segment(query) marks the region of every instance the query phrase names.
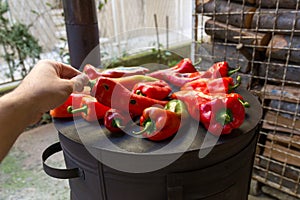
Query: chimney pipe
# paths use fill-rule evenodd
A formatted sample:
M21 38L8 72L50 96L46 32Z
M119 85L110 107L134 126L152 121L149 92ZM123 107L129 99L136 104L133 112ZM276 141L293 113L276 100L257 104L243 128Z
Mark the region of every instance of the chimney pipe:
M99 33L97 15L96 11L95 0L63 0L64 13L67 36L68 45L69 49L71 64L74 67L81 70L85 64L90 64L96 67L100 66L100 56L99 37Z

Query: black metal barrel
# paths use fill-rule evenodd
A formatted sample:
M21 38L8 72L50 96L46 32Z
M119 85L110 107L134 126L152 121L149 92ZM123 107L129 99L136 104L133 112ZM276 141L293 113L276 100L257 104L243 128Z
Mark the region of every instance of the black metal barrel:
M75 200L86 199L113 200L131 200L135 199L152 200L180 199L231 200L246 200L248 195L254 158L260 119L262 115L262 111L259 101L246 90L241 89L238 91L252 106L246 110L246 119L240 128L236 129L230 134L218 138L209 134L201 125L197 127L198 122L191 120L185 131L180 133L173 138L160 142L154 142L146 139L133 137L129 134L121 134L115 135L110 133L99 123L88 123L81 119L74 120L56 119L55 124L59 134L60 143L54 149L45 151L44 155L44 161L54 153L62 149L65 157L66 164L68 169L64 170L54 169L44 164L46 173L57 178L70 178L71 199ZM154 164L165 163L169 163L160 168L143 172L138 169ZM127 171L121 167L134 170ZM217 138L217 143L212 143Z

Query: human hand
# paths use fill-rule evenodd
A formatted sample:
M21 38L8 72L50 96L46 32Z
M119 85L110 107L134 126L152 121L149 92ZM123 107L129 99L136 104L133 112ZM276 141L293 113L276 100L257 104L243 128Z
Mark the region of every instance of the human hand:
M84 87L88 82L89 80L87 76L74 68L68 65L61 63L53 61L47 60L43 60L38 62L34 68L31 71L24 79L16 90L18 92L25 98L30 99L30 103L36 111L37 115L35 120L39 119L42 114L58 106L64 102L73 91L82 91Z

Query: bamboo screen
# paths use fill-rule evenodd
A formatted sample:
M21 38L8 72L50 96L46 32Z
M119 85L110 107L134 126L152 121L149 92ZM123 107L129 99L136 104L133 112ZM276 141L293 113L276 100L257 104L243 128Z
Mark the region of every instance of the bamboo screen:
M232 68L242 67L238 74L242 77L242 86L258 96L262 104L264 113L261 125L253 170L253 178L263 185L270 187L285 194L300 198L300 189L299 185L300 175L300 108L299 104L300 94L299 88L300 84L300 14L299 9L300 1L294 0L194 0L193 15L193 38L192 53L195 63L201 59L200 68L206 68L214 62L226 60Z

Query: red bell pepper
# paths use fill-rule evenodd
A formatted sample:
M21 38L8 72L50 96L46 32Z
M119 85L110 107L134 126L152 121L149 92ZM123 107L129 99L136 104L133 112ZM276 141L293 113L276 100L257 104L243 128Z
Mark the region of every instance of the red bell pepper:
M229 70L229 66L227 62L225 61L223 62L218 62L214 64L208 69L202 73L200 75L201 78L218 78L230 76L236 72L240 70L240 68L235 69L231 70ZM194 75L195 77L195 74Z
M138 75L145 75L148 71L149 73L149 69L140 66L134 67L119 67L108 69L103 70L101 71L93 66L89 64L88 64L84 66L83 72L87 74L87 76L91 79L95 79L99 77L103 77L118 78L127 76Z
M140 82L136 84L135 85L133 88L133 93L147 97L159 100L162 100L168 97L172 90L170 86L164 81L162 80L157 80L159 81L149 82Z
M232 97L227 97L221 98L214 99L205 103L201 105L200 110L200 121L208 131L212 134L217 136L231 133L233 129L239 128L244 121L245 117L245 110L244 106L240 103L239 99Z
M183 72L178 72L172 71L161 73L159 73L160 71L155 72L148 75L151 76L156 77L166 81L176 86L181 87L185 84L192 81L196 80L200 78L210 78L208 79L215 78L227 77L239 70L239 69L240 68L229 71L229 67L227 62L218 62L214 64L211 67L205 71L201 71ZM152 76L154 75L152 74L156 75L158 76Z
M104 70L101 74L103 75L101 76L113 78L118 78L127 76L138 75L145 75L148 71L149 73L149 69L146 68L141 66L138 66L134 67L118 67Z
M142 115L140 118L140 124L143 129L138 132L133 133L137 135L142 134L146 138L153 141L159 141L164 140L176 134L180 127L181 127L185 124L188 117L189 116L185 105L182 101L178 100L172 100L163 108L153 107L149 107L144 110Z
M88 96L87 94L73 93L72 93L63 104L51 110L50 111L50 115L55 118L70 118L74 116L80 116L80 114L74 114L67 112L67 108L70 106L72 106L75 108L79 108L81 103L82 98Z
M177 98L185 102L186 105L191 116L195 119L200 121L208 130L210 132L215 135L225 134L229 134L233 128L237 128L243 123L245 116L245 107L248 107L250 105L244 101L241 95L236 93L224 94L225 93L218 94L208 95L198 91L190 90L184 90L172 94L172 98Z
M104 118L105 114L110 108L106 106L103 105L96 100L96 98L89 96L85 97L83 97L79 108L74 108L73 106L69 106L67 109L68 112L73 114L80 113L82 117L83 118L87 121L91 122L99 120Z
M167 76L171 73L188 73L195 72L197 71L192 62L189 58L183 58L179 63L174 66L170 68L159 70L156 71L149 74L147 75L149 76L164 80L166 79L166 75Z
M98 80L91 94L96 98L98 102L102 103L102 104L115 109L123 111L128 111L134 115L141 115L144 109L151 106L155 105L159 105L164 106L168 101L163 101L150 98L133 93L122 85L110 78L102 77L98 79Z
M168 73L170 74L166 74L163 79L164 80L175 86L180 87L181 87L185 84L192 81L196 80L200 77L185 77L184 74L178 73Z
M120 111L115 109L109 109L106 113L104 117L104 124L105 126L111 133L122 132L122 129L124 129L129 121L130 121L131 117L126 117L126 115Z
M149 76L141 75L131 75L133 76L129 76L118 78L110 78L115 81L119 83L125 87L129 90L132 90L135 84L140 83L144 83L149 82L160 81L157 79ZM90 80L90 87L93 88L97 81L97 79L92 79L94 80Z
M204 78L200 78L193 81L187 83L181 87L181 90L191 90L200 91L206 94L217 93L229 93L231 92L241 84L241 78L242 77L238 76L237 77L236 85L234 82L232 77L225 77L212 79Z

